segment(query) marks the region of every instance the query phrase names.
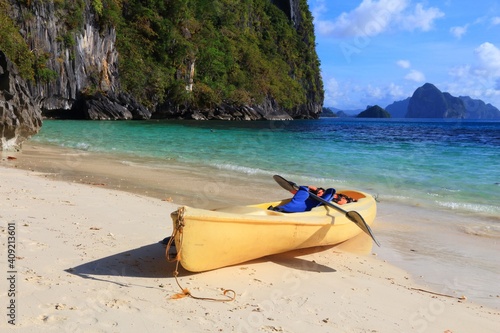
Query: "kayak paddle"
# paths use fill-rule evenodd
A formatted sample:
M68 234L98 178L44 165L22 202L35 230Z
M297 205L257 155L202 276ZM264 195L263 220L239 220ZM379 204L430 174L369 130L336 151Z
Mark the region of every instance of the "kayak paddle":
M355 211L345 211L340 207L318 196L313 193L309 192L309 195L316 200L345 214L346 217L353 222L373 239L373 240L379 247L381 246L374 236L370 227L359 213ZM299 186L295 183L289 181L278 175L274 175L273 178L281 187L291 192L299 190Z

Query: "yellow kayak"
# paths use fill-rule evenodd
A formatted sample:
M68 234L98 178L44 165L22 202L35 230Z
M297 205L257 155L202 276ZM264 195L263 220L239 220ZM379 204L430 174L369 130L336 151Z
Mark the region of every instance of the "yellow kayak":
M246 206L235 206L211 210L200 209L184 206L170 214L173 221L174 238L180 264L187 270L193 272L200 272L237 264L270 255L298 249L339 244L359 234L362 230L342 213L335 209L324 205L314 208L310 212L292 213L285 213L268 210L267 207L282 205L291 199ZM376 215L376 202L372 196L362 192L350 190L341 190L336 193L343 193L359 201L339 206L345 210L359 212L368 225L372 224Z

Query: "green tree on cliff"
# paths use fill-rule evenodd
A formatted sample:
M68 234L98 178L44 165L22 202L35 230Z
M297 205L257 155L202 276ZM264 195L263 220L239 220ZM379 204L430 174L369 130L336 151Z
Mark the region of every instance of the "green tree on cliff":
M148 107L167 101L174 105L198 108L212 107L224 102L236 105L258 103L270 97L289 110L310 101L312 95L316 100L311 102L322 103L323 89L319 71L319 62L315 49L313 24L306 0L299 0L300 14L299 26L295 27L286 14L273 4L271 0L56 0L54 4L68 31L57 37L62 47L70 49L76 45L72 36L77 36L82 27L86 9L90 7L101 29L113 26L117 31L116 45L119 52L119 69L121 86ZM56 55L45 54L33 57L7 13L7 0L0 0L0 46L25 74L39 80L51 80L52 76L44 67L44 57ZM33 2L42 0L21 1L29 13Z

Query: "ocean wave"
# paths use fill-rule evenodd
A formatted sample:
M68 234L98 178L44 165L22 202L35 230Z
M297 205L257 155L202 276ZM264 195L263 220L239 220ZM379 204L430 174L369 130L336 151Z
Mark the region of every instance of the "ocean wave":
M385 194L383 195L377 195L380 201L396 202L407 203L412 202L415 200L412 198L407 196L399 195L389 195Z
M127 166L136 167L140 167L144 166L144 165L134 162L126 160L121 160L120 163Z
M209 163L208 165L216 168L220 170L225 170L232 171L249 175L272 175L273 173L262 169L249 167L241 166L228 163Z
M74 148L81 150L85 150L86 151L90 149L91 145L87 143L83 142L79 142L74 145Z
M31 139L32 141L44 144L48 144L66 148L70 148L75 149L89 151L92 145L86 142L74 142L62 140L58 138L41 138L36 136Z
M328 185L330 184L348 184L348 181L340 179L329 178L319 177L308 177L305 179L309 180L308 184L314 185L319 184L317 185L322 185L330 187L334 185Z
M462 232L466 234L475 236L491 238L500 238L500 225L473 225L471 226L460 226L458 229Z
M473 138L495 138L499 128L499 124L483 123L462 123L458 125L444 122L391 122L326 119L317 121L295 121L270 136L262 135L261 129L268 129L268 123L239 122L228 124L220 124L218 136L206 135L207 124L195 122L94 122L46 120L40 133L32 137L33 141L75 149L79 152L109 154L136 166L163 169L177 169L204 176L221 173L273 183L272 174L278 174L300 185L358 189L376 196L382 202L401 203L433 210L442 210L495 219L500 213L498 202L498 192L500 181L496 146L474 143ZM377 154L372 153L375 146L379 149ZM179 140L189 136L194 140ZM270 151L268 147L278 147ZM476 161L481 161L480 168Z
M178 165L174 164L165 164L165 161L170 162L174 162L177 160L173 158L167 159L164 161L159 161L155 159L150 159L144 158L144 159L140 161L124 160L120 160L120 163L127 166L133 167L137 167L149 169L156 169L160 170L165 169L173 169L173 168L177 169L181 168L182 169L186 169L186 167L179 167Z
M437 201L436 204L442 207L450 209L459 211L476 213L485 214L493 216L500 216L500 207L475 203L445 202L441 202Z
M446 192L457 193L462 191L461 189L457 189L445 188L443 186L442 190L444 190Z

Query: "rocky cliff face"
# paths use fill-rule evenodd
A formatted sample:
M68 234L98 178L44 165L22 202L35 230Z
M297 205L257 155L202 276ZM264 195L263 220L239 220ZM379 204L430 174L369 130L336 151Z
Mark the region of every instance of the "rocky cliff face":
M500 119L500 110L489 103L487 105L483 100L473 99L468 96L458 96L463 101L465 106L467 110L466 119Z
M458 98L463 102L465 109L465 116L462 118L469 119L500 119L500 110L489 103L487 104L481 100L472 98L468 96L459 96ZM391 104L386 107L387 112L389 112L393 118L404 118L408 113L408 106L411 98L409 97L406 99L401 101L397 101ZM430 110L429 112L437 111L439 117L441 118L442 112L434 108L427 103L419 103L414 100L412 114L410 115L421 114L421 112L415 109L419 106ZM432 94L437 92L432 88L428 90ZM442 98L450 97L446 92ZM461 109L461 105L457 106Z
M2 51L0 51L0 150L13 151L21 149L23 141L38 132L42 125L42 120L41 111L32 98L29 90L25 82L20 77L14 64L10 62Z
M29 3L28 7L17 1L11 1L12 18L16 21L31 50L38 56L49 55L45 64L47 70L54 74L54 80L47 80L39 79L29 84L29 88L45 116L59 118L104 119L146 119L150 117L150 112L133 101L128 104L121 103L121 99L132 100L129 96L116 97L120 94L124 95L120 88L118 68L118 53L115 46L116 40L116 30L112 27L101 29L96 21L94 12L90 7L90 1L84 1L83 20L83 28L76 32L70 31L61 16L66 14L51 1L35 1ZM95 91L105 92L94 98Z
M238 106L227 104L222 104L214 108L206 109L198 109L194 110L190 109L180 109L179 107L171 105L162 105L158 107L156 112L152 116L153 119L159 119L163 118L174 119L176 118L181 119L208 120L229 120L234 121L241 120L245 120L249 121L254 120L294 120L288 113L281 111L277 105L275 105L272 99L267 99L263 104L248 106Z
M291 108L285 108L280 105L273 96L268 95L259 103L243 105L234 105L223 102L215 107L209 109L187 108L177 105L172 105L169 101L158 105L153 112L152 118L176 118L185 119L208 120L214 119L221 120L282 120L305 119L317 119L322 110L323 100L323 85L321 76L317 75L308 82L302 82L306 87L306 102ZM308 33L313 31L313 26L304 26L304 6L308 7L306 0L268 0L286 14L288 18L292 22L295 29L302 32L302 38L305 44L310 45L315 45L315 41L310 39ZM192 78L186 81L192 91L193 81ZM315 63L310 66L314 67Z
M317 118L322 106L322 96L311 93L307 96L308 102L286 110L279 106L271 96L259 104L235 107L227 105L220 105L209 110L187 110L169 103L155 104L149 109L138 103L136 99L121 89L119 67L119 55L116 47L117 32L113 26L100 26L90 0L75 1L83 5L83 22L70 30L64 16L71 15L67 10L65 1L61 2L34 0L27 3L11 0L7 0L11 7L10 15L19 27L31 50L39 56L49 55L45 64L48 71L54 75L52 80L39 79L29 84L29 89L36 102L40 107L44 116L57 118L96 119L138 119L161 118L228 119L243 119L248 120L269 119ZM300 0L271 0L287 14L297 28L301 23ZM322 85L320 76L315 85Z
M464 118L466 114L466 109L462 100L456 97L451 96L449 93L443 93L433 85L429 83L426 83L415 91L408 104L408 111L405 118Z
M394 118L404 118L407 112L409 103L410 97L409 97L404 100L394 102L386 107L385 110Z
M282 10L293 23L296 29L299 27L301 22L300 5L300 1L296 0L271 0L272 3Z

